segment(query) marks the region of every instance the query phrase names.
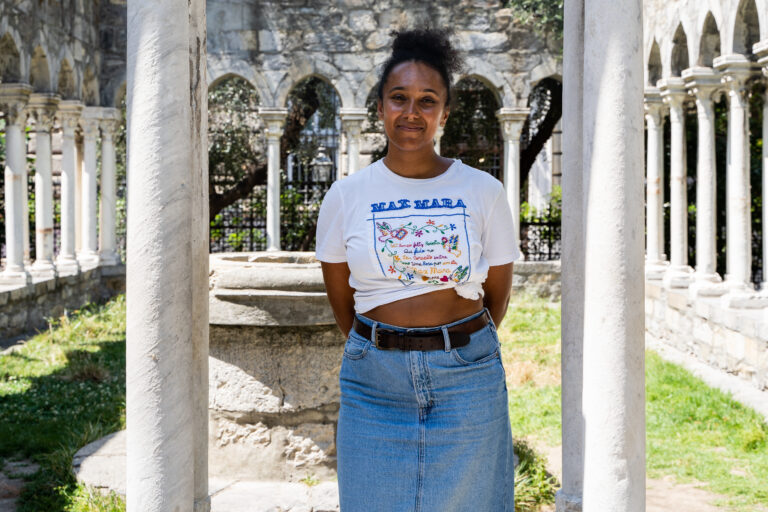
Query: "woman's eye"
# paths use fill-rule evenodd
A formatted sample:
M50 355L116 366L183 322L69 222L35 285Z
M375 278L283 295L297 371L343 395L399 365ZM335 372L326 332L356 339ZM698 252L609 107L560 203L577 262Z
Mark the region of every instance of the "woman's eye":
M423 103L432 104L436 103L434 99L430 98L424 98L422 101Z
M395 95L390 98L394 101L403 101L405 100L404 96L400 95Z

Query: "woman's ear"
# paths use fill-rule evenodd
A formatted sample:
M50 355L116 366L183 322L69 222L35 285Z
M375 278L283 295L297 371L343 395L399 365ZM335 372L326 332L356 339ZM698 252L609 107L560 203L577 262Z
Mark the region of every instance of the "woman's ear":
M444 127L446 123L450 113L450 108L446 106L442 115L442 118L440 124L441 127Z

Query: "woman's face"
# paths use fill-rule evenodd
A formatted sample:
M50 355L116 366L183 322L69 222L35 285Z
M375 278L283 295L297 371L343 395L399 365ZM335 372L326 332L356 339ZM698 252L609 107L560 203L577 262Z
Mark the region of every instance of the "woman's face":
M420 61L406 61L394 67L388 76L383 88L383 99L378 101L378 116L384 123L384 129L391 145L402 151L411 151L423 149L428 145L433 148L433 140L438 127L444 126L448 116L448 109L446 105L447 95L446 87L438 71Z

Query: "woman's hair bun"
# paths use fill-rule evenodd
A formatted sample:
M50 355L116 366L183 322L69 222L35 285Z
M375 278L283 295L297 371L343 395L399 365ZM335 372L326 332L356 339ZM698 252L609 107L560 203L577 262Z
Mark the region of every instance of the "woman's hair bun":
M392 54L383 66L378 88L378 97L382 100L384 83L394 67L402 62L413 60L423 62L438 71L444 80L450 102L450 89L454 74L462 72L463 66L463 61L451 42L452 30L445 28L419 28L410 30L394 31L390 34L394 37L392 45Z

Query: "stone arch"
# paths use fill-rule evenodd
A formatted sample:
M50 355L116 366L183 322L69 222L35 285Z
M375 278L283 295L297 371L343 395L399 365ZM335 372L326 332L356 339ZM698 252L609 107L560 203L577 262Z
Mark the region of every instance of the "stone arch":
M76 99L77 92L75 74L71 65L69 59L65 58L61 60L58 74L56 92L63 99Z
M733 31L733 53L749 56L753 55L752 47L756 43L760 41L760 25L758 11L756 5L755 0L741 0L735 16Z
M81 98L86 106L97 106L99 103L99 83L92 65L87 66L83 77Z
M654 39L652 44L647 67L648 84L652 87L656 86L657 81L661 79L663 74L663 69L660 48L656 40Z
M473 78L478 80L484 84L494 95L500 107L511 107L515 106L515 99L505 78L486 62L477 58L471 57L466 60L466 68L465 73L457 77L454 85L467 78Z
M52 89L51 75L52 76L50 65L46 53L41 46L37 46L33 51L30 64L30 84L36 92L50 92Z
M309 59L305 57L298 57L292 64L290 69L281 79L275 89L275 106L281 107L285 106L289 93L298 84L307 78L314 76L330 84L339 96L342 108L352 108L360 106L355 101L356 94L349 85L350 81L341 75L338 69L327 62L317 59Z
M214 56L209 56L209 60L207 66L207 78L209 91L214 84L229 76L239 76L246 80L257 92L261 105L271 107L276 106L273 100L269 85L265 77L246 62L242 61L238 61L232 62L225 59L219 59Z
M348 96L348 104L345 104L344 97L338 87L339 83L320 73L309 73L294 80L290 80L290 86L286 88L284 85L288 82L290 76L286 76L281 82L276 97L276 105L282 107L286 107L289 95L294 88L302 82L310 78L317 78L328 84L334 89L340 100L342 109L343 108L355 106L354 101L354 95ZM346 89L350 92L348 88Z
M10 83L21 82L23 77L22 60L18 45L10 32L6 32L0 39L0 82Z
M706 67L712 67L714 59L721 55L721 42L720 33L715 19L711 11L707 13L703 26L701 35L698 65Z
M679 77L682 75L682 71L690 67L689 60L689 53L687 37L683 26L681 22L678 26L672 41L673 44L670 64L671 76L675 77Z

